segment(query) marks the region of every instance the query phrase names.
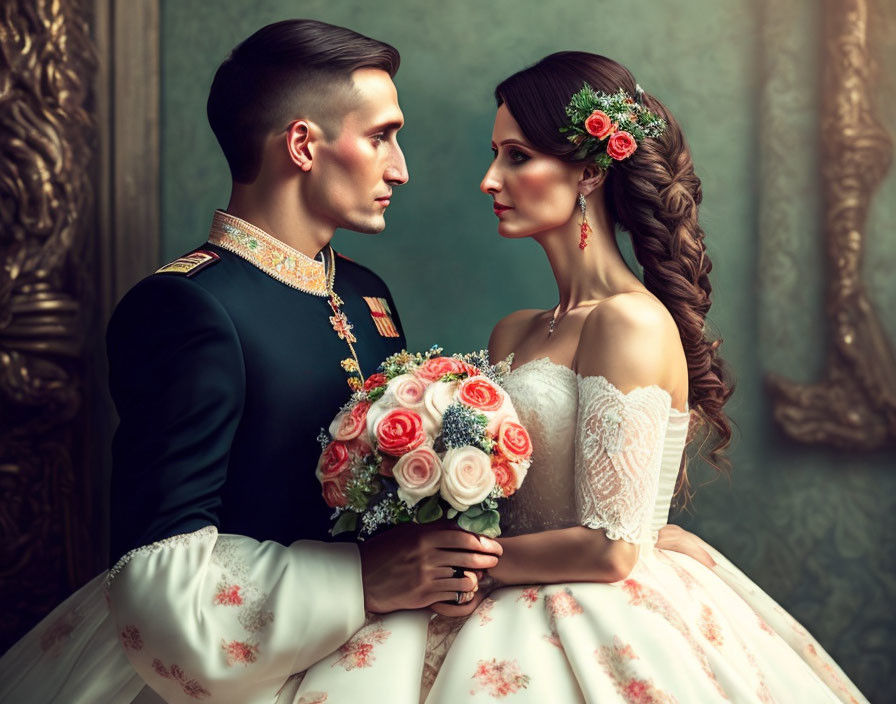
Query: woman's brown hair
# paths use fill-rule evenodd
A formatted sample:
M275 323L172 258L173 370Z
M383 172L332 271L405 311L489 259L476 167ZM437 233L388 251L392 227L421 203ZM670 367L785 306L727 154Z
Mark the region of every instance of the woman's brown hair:
M731 424L722 408L734 390L727 367L719 355L720 338L711 339L706 330L706 317L711 304L711 287L708 275L713 267L705 249L704 233L698 221L698 207L702 198L701 183L695 174L690 152L677 121L658 99L638 89L632 74L622 65L603 56L582 52L561 52L547 56L538 63L507 78L494 91L499 106L505 104L532 145L540 151L571 162L578 147L570 142L559 129L569 123L565 108L571 97L587 83L596 90L612 95L621 88L668 124L662 136L644 139L629 158L611 163L605 183L606 207L616 223L631 235L635 256L642 267L645 286L664 303L677 325L687 359L689 382L689 404L692 414L691 440L695 434L704 434L705 459L719 471L728 466L722 455L732 439ZM687 473L682 470L677 491L687 501Z

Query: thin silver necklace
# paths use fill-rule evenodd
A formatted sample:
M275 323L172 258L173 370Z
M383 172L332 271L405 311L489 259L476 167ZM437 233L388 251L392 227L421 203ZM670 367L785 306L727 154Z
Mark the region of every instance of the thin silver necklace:
M553 335L558 319L557 314L559 310L560 304L558 303L554 310L549 326L549 338ZM593 300L585 301L570 308L562 314L561 319L571 311L587 305L597 305L602 301L591 299Z

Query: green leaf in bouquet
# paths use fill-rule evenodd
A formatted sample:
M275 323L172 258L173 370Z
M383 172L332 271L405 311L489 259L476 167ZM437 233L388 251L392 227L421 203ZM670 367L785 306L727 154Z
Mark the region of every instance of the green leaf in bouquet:
M356 530L358 522L358 514L352 511L343 511L338 518L331 530L331 535L335 536L342 533Z
M447 519L454 519L460 512L456 509L452 507L447 510L446 515Z
M440 519L443 515L443 510L440 504L438 495L433 495L426 500L420 507L417 512L417 523L429 523Z
M484 511L481 505L472 505L464 512L467 517L471 518L475 518L481 515Z
M368 400L372 403L381 398L386 390L386 386L381 386L373 389L368 392Z
M458 516L458 526L465 530L492 538L498 537L501 533L500 526L500 517L498 512L494 510L480 511L480 513L474 517L469 516L470 511L462 513Z

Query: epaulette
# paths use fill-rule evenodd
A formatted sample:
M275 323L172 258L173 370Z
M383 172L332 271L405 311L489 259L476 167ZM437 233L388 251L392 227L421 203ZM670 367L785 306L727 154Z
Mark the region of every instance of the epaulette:
M220 256L215 252L208 250L196 250L177 259L159 268L155 273L158 274L167 273L184 275L188 277L194 275L203 269L208 267L220 261Z

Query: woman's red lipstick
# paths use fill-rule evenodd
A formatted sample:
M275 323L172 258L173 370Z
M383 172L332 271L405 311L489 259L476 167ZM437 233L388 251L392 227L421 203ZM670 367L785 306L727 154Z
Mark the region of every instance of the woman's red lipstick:
M510 206L506 206L495 201L493 205L493 208L496 215L499 215L508 210L512 209Z

